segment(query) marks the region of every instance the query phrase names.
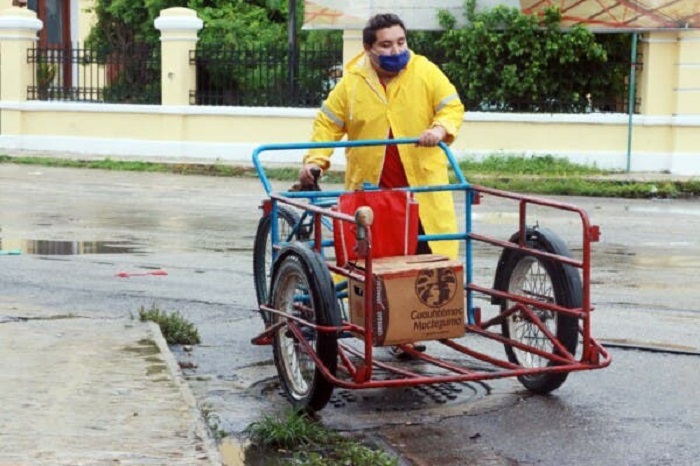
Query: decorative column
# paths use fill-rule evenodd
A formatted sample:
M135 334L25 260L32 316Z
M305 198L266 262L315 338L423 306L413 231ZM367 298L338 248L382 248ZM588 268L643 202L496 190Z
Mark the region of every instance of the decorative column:
M671 169L672 173L688 175L700 173L700 29L678 31L677 51L674 71L677 77L674 87L674 97L673 155Z
M691 115L700 116L700 30L696 30L678 31L677 58L675 65L677 76L677 83L674 90L676 94L675 103L676 108L674 113L677 115Z
M198 41L198 31L202 29L204 23L197 15L196 11L187 8L175 7L162 10L159 17L155 19L154 25L161 33L161 86L162 105L189 105L190 91L194 91L196 87L196 67L190 64L190 51L195 49Z
M642 68L637 95L641 98L640 113L646 115L672 115L675 110L675 100L674 89L676 85L677 73L676 63L677 59L677 48L678 42L677 33L673 31L656 31L645 34L640 40L642 61Z
M42 29L43 24L32 10L16 7L11 7L0 12L0 55L2 59L0 63L0 103L27 101L27 89L34 81L32 77L33 65L26 62L28 50L35 46L38 39L37 32ZM0 125L3 134L21 134L21 116L19 111L3 109Z
M637 94L641 99L640 113L647 117L659 117L661 121L668 121L665 125L659 127L665 135L663 144L649 150L664 154L670 158L669 172L684 175L700 173L700 30L691 29L687 30L667 31L660 30L646 33L641 42L642 47L643 65Z
M352 59L362 51L364 50L362 39L362 30L355 29L351 30L347 29L343 31L343 67Z
M32 48L38 40L37 32L43 28L43 23L37 19L35 12L24 8L12 7L0 12L0 55L2 59L2 68L0 72L0 81L2 85L0 89L0 101L25 101L27 96L27 87L32 84L32 64L27 63L27 50Z

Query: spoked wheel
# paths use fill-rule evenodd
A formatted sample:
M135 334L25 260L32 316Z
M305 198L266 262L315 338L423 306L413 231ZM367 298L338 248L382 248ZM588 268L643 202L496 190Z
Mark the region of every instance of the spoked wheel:
M271 214L267 214L260 219L257 227L253 253L253 268L254 282L258 304L266 304L268 297L268 289L272 268L272 240L271 229L272 223ZM281 241L288 242L294 239L302 239L308 236L308 233L304 234L304 230L300 223L300 216L292 210L283 206L278 206L278 236ZM267 325L270 321L270 316L264 312L260 314Z
M532 299L569 308L577 308L581 306L582 296L582 284L578 272L574 267L524 253L520 251L507 249L501 255L498 266L495 288ZM505 337L547 353L559 354L553 343L524 311L516 311L506 318L502 325L502 332ZM578 320L574 317L534 306L528 307L573 356L575 355L578 341ZM527 247L563 256L571 257L571 253L560 238L547 229L527 229ZM519 380L529 390L539 393L549 393L562 385L568 376L566 372L519 376ZM505 349L509 361L526 368L540 368L557 364L548 359L528 351L506 344ZM511 300L502 300L501 305L501 312L505 312L517 304ZM510 238L511 242L518 242L518 234Z
M298 328L300 335L312 348L330 374L335 375L337 367L337 333L319 332L311 326L289 320L284 315L272 314L272 323L285 322L274 335L273 344L273 354L280 380L289 399L295 409L310 411L319 411L329 402L334 386L325 378L306 348L290 327ZM275 264L270 295L270 303L271 307L282 312L322 326L338 326L341 322L333 283L328 269L320 256L303 244L296 242L284 248Z

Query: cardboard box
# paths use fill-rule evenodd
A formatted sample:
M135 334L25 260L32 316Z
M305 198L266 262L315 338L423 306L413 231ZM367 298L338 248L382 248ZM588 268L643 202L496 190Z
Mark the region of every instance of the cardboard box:
M373 325L374 334L373 346L387 346L418 341L422 341L461 337L465 333L464 312L463 264L438 255L416 255L380 258L372 261L375 288L373 301L375 310ZM349 306L351 322L364 327L365 317L364 282L351 279L349 283Z

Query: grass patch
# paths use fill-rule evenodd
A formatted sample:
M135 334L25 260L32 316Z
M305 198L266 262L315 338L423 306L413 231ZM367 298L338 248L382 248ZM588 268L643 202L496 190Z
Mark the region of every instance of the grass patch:
M90 160L68 159L49 157L29 156L13 157L5 155L0 155L0 163L11 163L23 165L36 165L50 167L96 169L122 171L168 173L186 175L196 175L230 177L244 177L257 178L257 174L254 168L230 165L219 162L212 164L186 163L170 163L139 161L129 161L115 160L108 158L101 160ZM266 174L270 179L293 182L297 180L299 175L299 168L294 167L266 168ZM323 175L323 183L342 183L344 179L344 172L330 171Z
M460 160L460 167L469 182L508 191L549 195L571 195L601 197L646 198L684 198L700 196L700 179L681 181L638 181L632 175L627 179L620 179L619 172L602 170L594 166L573 163L564 158L550 155L538 156L526 156L510 154L492 154L478 161L469 158ZM0 154L0 163L10 163L59 167L169 173L185 175L258 178L254 168L228 165L219 162L212 164L144 162L106 159L93 161L47 157L12 157ZM266 169L268 179L292 183L298 179L299 167L276 167ZM343 183L344 171L329 171L321 178L321 185Z
M120 171L148 172L169 173L188 175L229 176L245 176L248 171L253 174L254 170L236 166L227 165L220 163L208 164L186 163L171 163L136 161L124 161L107 158L102 160L86 160L31 156L15 157L0 154L0 163L12 163L24 165L37 165L51 167L80 168Z
M522 175L553 176L557 177L579 175L596 175L609 174L614 172L599 169L595 166L585 165L572 163L566 158L549 155L527 157L523 156L503 154L492 154L479 161L468 158L460 160L459 166L467 178L471 172L486 175Z
M142 306L138 312L141 321L151 321L158 324L165 339L168 344L174 344L191 345L200 343L200 337L197 329L194 324L188 321L177 311L170 313L163 311L158 308L154 304L151 308L147 310Z
M630 198L686 198L700 196L700 182L665 181L660 182L656 181L642 182L633 180L569 177L561 178L507 177L494 177L474 176L469 180L476 184L509 191L547 195L565 195L595 197Z
M370 448L354 439L346 438L336 432L330 431L304 414L290 409L279 415L263 415L261 419L253 423L246 428L245 433L253 445L276 453L285 464L320 466L343 466L347 465L360 466L398 466L398 459L393 457L382 451Z

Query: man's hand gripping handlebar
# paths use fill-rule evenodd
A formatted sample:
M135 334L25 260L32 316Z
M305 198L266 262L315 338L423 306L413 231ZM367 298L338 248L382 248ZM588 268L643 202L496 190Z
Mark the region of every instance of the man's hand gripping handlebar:
M322 173L321 168L314 164L307 164L300 170L299 181L290 188L290 191L319 191L321 190L319 186L318 181Z

